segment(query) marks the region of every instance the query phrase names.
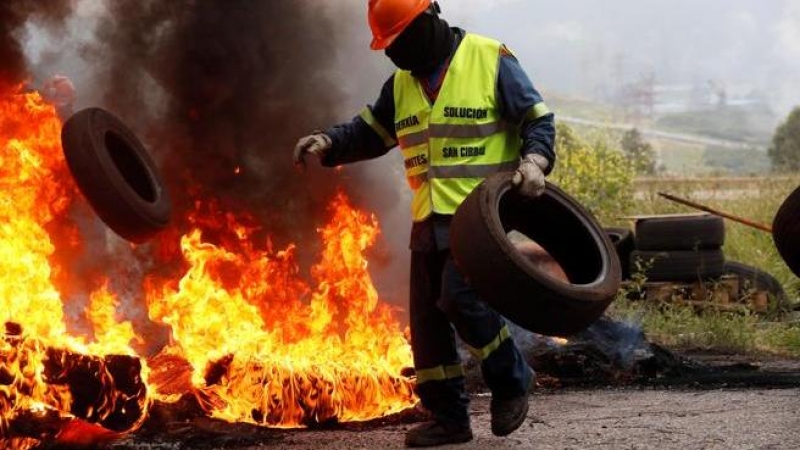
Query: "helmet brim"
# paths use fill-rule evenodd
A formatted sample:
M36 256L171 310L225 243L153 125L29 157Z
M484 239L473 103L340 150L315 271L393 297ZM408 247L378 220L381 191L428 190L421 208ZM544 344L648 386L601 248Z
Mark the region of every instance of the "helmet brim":
M374 37L369 47L373 50L379 51L380 50L384 50L390 46L399 36L402 33L400 32L394 34L387 37L375 38Z

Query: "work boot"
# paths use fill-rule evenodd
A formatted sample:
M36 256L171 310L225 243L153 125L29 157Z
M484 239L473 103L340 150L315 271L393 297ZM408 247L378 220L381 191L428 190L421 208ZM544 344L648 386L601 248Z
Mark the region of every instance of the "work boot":
M505 436L510 434L519 428L524 422L529 410L529 395L532 391L535 385L535 377L532 374L528 388L523 395L506 399L492 398L490 406L491 418L491 425L492 433L497 436Z
M408 447L430 447L451 444L465 443L471 441L473 437L472 431L469 425L462 427L451 427L434 421L420 424L411 429L406 433L405 444Z

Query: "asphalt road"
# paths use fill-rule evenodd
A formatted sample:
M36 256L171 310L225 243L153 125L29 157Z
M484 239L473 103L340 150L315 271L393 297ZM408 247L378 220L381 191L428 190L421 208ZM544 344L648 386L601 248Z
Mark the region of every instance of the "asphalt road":
M475 439L472 443L441 448L473 449L602 450L745 450L800 449L800 389L776 390L716 390L710 391L616 390L597 390L535 395L531 401L532 410L524 427L508 438L495 438L489 431L488 397L475 398L472 404ZM305 431L288 433L279 441L268 445L248 446L248 450L267 448L281 448L301 450L336 449L346 450L403 449L403 436L409 425L404 425L361 431Z
M664 390L666 389L620 389L571 390L545 394L537 393L531 398L531 413L522 428L509 437L497 438L490 434L489 397L475 396L471 405L475 440L467 444L439 448L466 450L508 450L512 449L565 450L800 450L800 388L782 389ZM388 419L393 425L366 424L337 426L329 430L274 430L209 420L186 424L168 432L145 436L134 436L112 445L110 450L260 450L264 449L309 450L353 450L402 449L405 432L413 425L395 419Z

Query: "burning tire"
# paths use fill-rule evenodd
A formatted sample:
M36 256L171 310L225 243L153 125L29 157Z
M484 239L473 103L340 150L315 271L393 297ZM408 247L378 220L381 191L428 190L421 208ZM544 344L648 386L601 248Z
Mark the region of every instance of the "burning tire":
M632 230L625 228L605 228L606 233L613 244L621 264L622 279L626 279L630 277L630 254L634 249L634 236Z
M794 274L800 277L800 188L797 188L784 202L779 209L773 221L773 240L780 254L788 266Z
M68 166L80 190L100 218L117 234L134 243L142 243L166 227L171 216L171 206L162 180L153 161L142 144L128 127L120 120L106 111L98 108L89 108L74 114L64 125L62 132L62 144Z
M631 253L631 267L642 270L648 281L660 282L669 281L695 281L716 278L724 274L724 256L722 250L683 251L646 251L636 250Z
M458 210L451 226L451 251L461 271L486 302L510 320L531 331L548 335L568 336L583 330L600 317L617 294L621 283L620 264L611 241L590 213L559 188L549 184L544 195L533 201L523 198L513 188L510 174L498 174L486 180L470 194ZM519 252L507 236L510 231L516 231L530 238L547 251L563 270L569 281L560 280Z
M692 250L719 249L724 243L725 232L723 219L717 216L709 215L702 215L698 216L687 216L655 217L637 220L635 234L636 247L639 250L651 251L670 250Z

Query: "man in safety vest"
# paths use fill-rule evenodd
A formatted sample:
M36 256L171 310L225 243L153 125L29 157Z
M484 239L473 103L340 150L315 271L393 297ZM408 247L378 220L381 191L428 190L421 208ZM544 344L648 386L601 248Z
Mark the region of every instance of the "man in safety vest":
M466 442L472 439L464 375L453 334L453 327L481 362L483 376L492 393L491 424L494 435L506 436L521 426L528 412L528 394L534 383L534 374L515 345L503 318L482 301L457 270L449 251L449 224L456 210L469 193L491 173L517 171L513 179L522 194L533 198L543 194L546 175L554 165L554 119L513 54L502 43L451 27L438 16L438 4L429 0L369 0L369 21L373 34L372 49L383 50L399 69L383 86L379 99L351 121L300 139L294 151L294 164L305 167L305 155L314 154L328 167L379 157L399 145L404 158L407 180L413 192L412 208L410 314L412 343L419 398L435 419L412 429L406 435L407 446L420 447Z

